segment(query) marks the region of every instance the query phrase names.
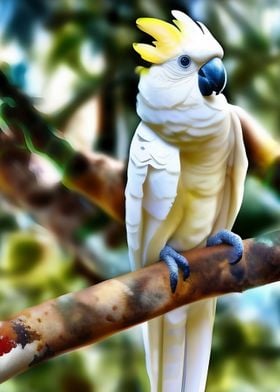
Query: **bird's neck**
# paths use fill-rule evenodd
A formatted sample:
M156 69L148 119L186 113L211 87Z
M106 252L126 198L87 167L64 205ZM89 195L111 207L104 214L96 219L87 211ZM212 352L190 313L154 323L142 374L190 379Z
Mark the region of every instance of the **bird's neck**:
M229 115L229 106L223 94L218 96L213 95L207 98L203 98L201 94L196 96L192 96L192 104L185 102L179 105L170 108L158 109L154 108L146 101L142 97L139 92L137 110L138 114L144 122L160 136L172 144L180 144L180 148L184 145L187 148L194 144L209 142L209 140L221 140L226 137L229 131L230 116Z

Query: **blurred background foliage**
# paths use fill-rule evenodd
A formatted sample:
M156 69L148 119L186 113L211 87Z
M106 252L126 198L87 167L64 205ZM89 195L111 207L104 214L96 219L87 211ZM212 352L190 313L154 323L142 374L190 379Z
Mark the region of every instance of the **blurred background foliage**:
M153 16L170 20L170 9L179 9L204 22L223 45L225 52L225 62L228 72L228 84L225 93L230 101L250 111L276 138L280 135L280 0L187 0L183 1L133 0L0 0L0 55L1 67L12 82L27 94L48 123L61 131L74 148L85 152L92 148L126 161L129 142L138 120L135 114L135 100L138 78L133 70L140 60L131 47L132 42L145 39L135 26L135 19L140 16ZM0 317L4 318L23 308L69 291L77 290L91 283L127 271L128 265L125 242L109 219L95 207L87 205L85 200L81 201L90 218L84 220L71 238L82 252L74 252L61 240L63 229L53 231L50 225L43 226L30 211L10 202L3 193L0 199ZM279 334L280 300L279 285L270 285L241 295L235 294L221 299L218 308L207 392L216 392L279 391L280 371L280 338ZM88 348L55 359L11 380L0 386L0 392L46 391L147 392L148 387L139 327ZM243 206L234 230L244 237L254 236L279 226L280 210L279 198L267 184L249 175ZM56 184L58 176L54 168L47 165L44 174L47 184ZM89 265L96 265L98 274L93 274ZM64 214L71 216L71 205ZM58 212L57 220L63 216Z

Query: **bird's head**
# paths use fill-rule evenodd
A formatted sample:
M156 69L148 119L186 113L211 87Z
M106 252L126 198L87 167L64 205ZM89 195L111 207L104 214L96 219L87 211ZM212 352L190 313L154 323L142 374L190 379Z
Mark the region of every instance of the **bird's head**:
M133 46L136 52L146 61L153 65L147 70L140 67L141 79L144 79L143 87L149 100L150 93L145 85L145 78L151 88L158 89L158 95L162 94L164 89L166 90L165 98L171 105L174 100L176 95L178 100L184 100L190 92L188 86L196 84L197 90L202 96L208 96L221 93L225 86L226 82L226 73L222 61L223 53L223 49L206 27L202 23L194 21L181 11L171 11L174 17L173 24L154 18L139 18L136 23L139 29L150 35L155 39L152 44L134 43Z

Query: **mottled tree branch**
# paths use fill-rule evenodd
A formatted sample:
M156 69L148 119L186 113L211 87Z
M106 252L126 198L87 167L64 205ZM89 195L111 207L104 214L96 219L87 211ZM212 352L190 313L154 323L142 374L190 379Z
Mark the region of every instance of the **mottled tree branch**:
M92 202L97 205L119 222L123 222L124 216L124 203L125 167L123 163L106 155L94 153L82 154L77 153L77 154L69 164L67 168L67 172L64 177L63 181L66 186L88 198Z
M180 306L199 300L232 292L241 292L250 288L266 284L280 280L280 230L258 238L244 241L244 256L237 265L230 265L228 261L230 248L224 245L217 247L192 250L184 253L190 263L190 277L185 281L180 279L175 294L171 294L168 269L165 264L160 262L132 273L103 282L76 293L71 293L23 311L8 321L0 322L0 380L3 381L18 373L26 370L39 362L60 354L101 340L115 333L165 313Z

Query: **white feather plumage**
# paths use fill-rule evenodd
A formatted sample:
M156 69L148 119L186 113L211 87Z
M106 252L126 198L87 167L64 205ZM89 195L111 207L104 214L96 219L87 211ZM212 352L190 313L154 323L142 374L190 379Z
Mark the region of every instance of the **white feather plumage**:
M205 246L207 238L221 229L231 229L241 204L247 164L241 129L237 116L231 109L223 95L203 97L198 88L198 65L194 64L188 72L181 74L176 65L175 58L165 63L151 67L150 71L140 78L137 111L142 120L136 131L131 144L128 171L128 180L126 190L126 220L128 244L132 268L137 268L158 260L160 251L167 243L179 251ZM216 300L212 299L183 307L146 323L143 330L147 367L150 379L152 392L203 392L205 387L210 352ZM213 54L210 46L208 55L210 59Z

